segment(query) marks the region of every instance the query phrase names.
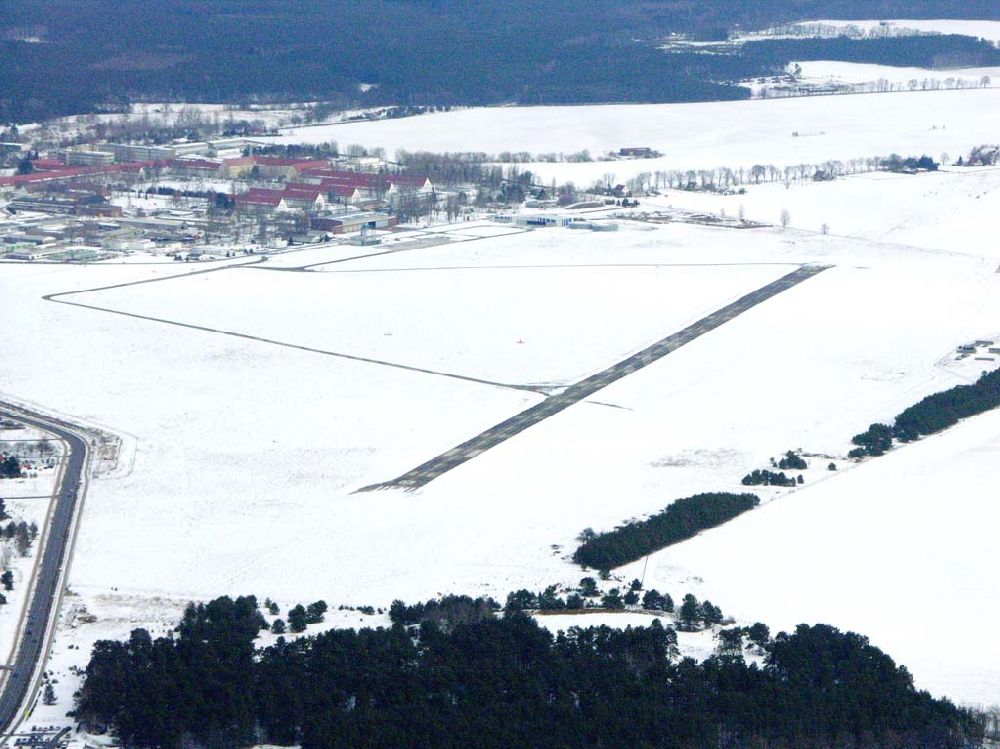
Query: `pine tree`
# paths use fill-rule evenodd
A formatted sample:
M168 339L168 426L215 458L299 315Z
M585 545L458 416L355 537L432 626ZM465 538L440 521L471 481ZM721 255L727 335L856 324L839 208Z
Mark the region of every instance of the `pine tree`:
M722 623L723 615L720 608L714 605L707 599L701 604L700 611L700 617L705 624L709 625Z
M13 588L13 576L11 571L7 569L0 577L0 582L3 586L6 591L11 591Z
M765 624L758 622L747 628L747 635L749 643L748 647L755 647L762 653L770 641L770 628Z
M290 631L294 633L299 633L305 630L307 623L307 616L305 608L299 604L288 611L288 623Z
M737 626L732 628L723 629L718 632L718 650L720 655L729 656L737 656L742 653L743 645L743 630Z
M45 685L43 689L42 700L45 705L53 705L56 703L57 699L52 686L51 682L46 681Z
M618 588L612 588L607 594L602 597L602 606L607 609L614 610L620 610L624 608L624 603L620 595Z
M651 589L644 594L642 601L642 605L644 609L657 611L662 610L662 596L655 589Z
M572 593L566 597L566 608L572 610L577 610L585 608L585 601L579 593Z
M324 615L328 609L328 607L325 601L320 600L313 603L309 604L306 610L306 616L305 620L307 624L314 624L321 623L324 619Z
M701 607L694 595L689 593L685 595L678 615L680 623L685 629L693 629L701 619Z

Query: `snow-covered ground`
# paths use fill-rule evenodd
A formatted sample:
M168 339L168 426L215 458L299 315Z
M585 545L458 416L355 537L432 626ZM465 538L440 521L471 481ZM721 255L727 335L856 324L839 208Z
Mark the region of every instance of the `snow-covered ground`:
M67 116L44 122L45 129L51 133L57 133L67 138L85 133L95 124L100 123L146 122L156 126L170 126L180 124L216 123L222 125L231 120L236 121L261 122L265 128L277 128L296 120L300 122L310 105L306 103L293 104L282 107L263 106L259 108L241 109L232 105L219 103L147 102L137 102L131 106L131 111L127 113L99 114L92 113ZM23 133L26 124L18 124ZM33 128L43 127L39 124L32 124Z
M830 182L794 181L789 184L775 183L748 186L746 195L727 195L666 189L661 196L642 199L641 211L664 206L736 216L742 207L748 219L775 224L779 223L782 210L788 210L791 227L819 233L825 223L832 234L963 253L1000 259L1000 248L990 238L1000 206L1000 169L952 167L932 173L908 175L881 172L848 176ZM956 159L959 154L950 154L950 159Z
M851 434L927 393L975 375L939 364L958 342L994 333L1000 305L994 264L967 256L771 229L739 231L680 224L635 224L611 236L551 229L362 258L313 273L231 270L77 296L91 304L117 300L143 313L166 313L223 330L277 334L291 341L371 340L407 365L437 357L442 368L486 367L477 373L530 376L540 364L567 378L610 362L803 261L838 266L452 472L417 493L349 494L356 486L390 478L539 400L534 394L364 363L44 301L46 293L151 279L194 269L156 266L2 267L3 291L14 313L38 326L39 336L9 342L2 368L8 394L136 438L132 471L92 484L70 584L85 603L101 595L196 597L253 592L287 600L324 600L383 606L396 597L413 600L448 592L483 592L500 598L513 588L575 583L582 573L564 560L582 527L606 528L698 490L737 488L740 476L790 447L829 454L840 463ZM695 566L646 579L677 598L699 587L705 573ZM543 340L546 354L522 370L510 355ZM836 482L862 467L834 475L820 469L807 475L809 485ZM512 287L485 306L483 278ZM706 268L642 266L712 263L713 283L700 279ZM918 681L941 691L933 671L917 671ZM768 620L767 607L742 607L748 618ZM950 643L964 652L977 646L973 636ZM982 696L949 685L948 692L963 700ZM476 320L489 341L475 340ZM803 606L799 619L819 618Z
M397 150L449 152L516 152L569 154L588 149L594 158L625 146L647 146L662 152L662 158L605 162L523 164L547 184L552 178L588 186L610 172L619 183L640 172L675 169L704 169L772 164L778 167L901 153L964 153L977 145L995 141L1000 127L1000 89L966 89L910 92L873 96L815 97L685 104L512 107L484 108L367 123L354 123L292 130L273 140L281 143L354 142L370 147L382 146L391 154Z
M789 82L788 76L752 79L740 82L758 97L790 95L798 96L827 93L918 92L940 89L1000 87L1000 67L980 67L952 69L937 69L913 67L900 67L884 65L835 61L798 61L789 64L786 70L794 73L794 83Z
M651 575L668 578L676 567L700 570L712 599L726 602L730 613L749 617L765 613L776 626L791 627L808 611L812 620L832 622L864 633L910 669L919 685L961 700L995 702L1000 694L1000 648L990 626L997 616L997 588L992 571L997 569L996 529L1000 526L1000 508L995 501L996 456L1000 446L1000 412L992 412L962 424L934 439L914 444L828 482L818 484L744 516L714 532L650 558Z
M809 83L846 83L855 84L885 81L894 84L904 84L908 86L913 81L913 88L919 90L925 80L938 81L943 87L945 80L961 81L962 85L969 87L984 85L984 78L990 78L988 85L1000 85L1000 67L964 68L949 70L831 61L802 61L797 63L801 69L800 80Z
M394 234L380 247L321 246L276 255L254 269L183 265L0 265L0 291L6 324L0 374L4 396L123 435L127 451L118 470L91 482L70 580L73 601L98 618L86 625L68 609L55 646L61 712L91 642L143 624L164 632L187 599L253 593L290 605L313 600L380 607L452 592L503 597L512 589L575 584L585 573L567 561L582 528L605 529L701 490L741 490L740 477L791 448L815 454L803 489L762 491L765 507L650 559L645 584L671 594L708 596L728 614L781 627L818 620L861 631L913 670L918 685L960 701L996 702L1000 664L989 623L1000 611L1000 589L988 584L1000 552L986 537L995 524L987 465L1000 438L1000 417L993 413L881 459L857 465L844 459L852 435L936 390L972 380L987 362L953 360L957 344L1000 335L998 252L990 245L998 171L953 171L908 177L860 176L828 183L759 186L733 198L673 192L644 201L639 211L670 205L776 220L783 207L792 214L791 228L731 229L623 220L616 234L550 229L527 232L479 221ZM647 144L694 165L807 163L892 152L954 155L995 138L1000 120L997 91L983 90L662 107L492 109L360 125L376 145L443 150L573 150ZM608 365L803 262L835 266L413 492L351 493L359 486L390 479L541 400L540 394L445 376L450 373L513 384L574 378ZM175 280L77 294L66 299L202 326L198 329L46 301L44 295L178 276ZM435 371L421 372L325 355L298 344ZM653 170L651 161L533 167ZM362 627L381 618L340 611L336 622ZM409 141L378 143L390 131ZM792 130L827 134L791 139ZM974 611L962 621L943 614Z
M554 228L534 235L530 255L508 250L524 246L525 238L430 248L420 253L418 268L406 257L384 256L366 264L337 264L320 273L269 272L270 266L191 276L158 284L126 287L73 296L70 301L220 330L230 330L296 345L510 384L571 383L605 367L793 269L790 265L738 265L721 274L714 266L671 266L670 253L656 234L637 230L622 231L611 250L603 234ZM280 259L293 261L294 253Z
M843 28L849 25L868 32L881 27L893 31L913 30L925 33L950 34L967 36L986 39L995 42L1000 42L1000 21L990 20L923 19L887 19L883 20L867 19L865 20L823 20L802 22L796 25L808 27L818 25Z

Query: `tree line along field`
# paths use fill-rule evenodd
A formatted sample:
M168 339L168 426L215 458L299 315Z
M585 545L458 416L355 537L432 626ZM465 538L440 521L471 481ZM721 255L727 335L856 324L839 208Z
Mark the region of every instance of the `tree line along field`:
M780 189L788 178L796 188L800 180L785 175L786 167L822 167L826 161L883 160L896 153L906 156L930 155L937 162L945 152L954 160L976 147L993 141L1000 122L1000 91L991 88L905 93L895 95L800 97L782 99L681 104L629 104L580 107L560 106L480 108L383 121L336 124L291 129L266 141L281 144L355 143L370 148L383 148L387 154L423 152L512 156L524 153L534 158L530 163L511 163L520 171L530 171L538 185L569 182L583 188L612 179L612 184L623 184L643 173L651 186L655 173L726 169L750 171L756 166L776 168ZM671 192L667 202L682 205L682 201L702 199L701 204L716 213L722 204L734 216L742 198ZM649 159L601 160L609 151L615 153L626 144L641 144L662 154ZM905 199L904 192L877 187L885 200ZM812 215L830 199L805 200ZM925 215L946 220L949 215L929 205ZM777 221L777 210L760 217L769 222ZM977 205L963 202L954 209L970 211ZM889 217L873 216L871 223L882 226ZM816 183L836 193L840 184ZM869 213L862 206L854 209L865 219ZM587 128L579 128L580 116L587 116ZM748 190L758 179L743 180ZM589 161L573 158L587 151ZM850 199L849 191L832 205ZM770 173L765 171L764 184L772 183ZM791 205L797 215L804 209Z
M662 511L640 522L626 524L606 533L589 535L573 554L573 562L595 569L609 570L644 557L653 552L691 537L700 531L717 526L757 506L760 500L757 496L749 494L709 493L675 500Z
M573 552L572 561L587 567L607 571L642 558L671 545L692 537L698 532L718 526L759 505L760 498L752 494L707 493L675 500L663 510L641 521L631 521L606 532L595 533L589 528L583 533L582 544ZM928 396L898 414L891 426L877 422L851 439L856 447L848 452L847 458L880 457L893 448L893 442L907 443L954 426L962 420L1000 407L1000 368L985 372L971 385L960 385ZM743 485L773 485L794 487L803 483L801 474L795 479L782 472L756 469L741 480ZM809 466L801 457L790 451L774 467L782 469L804 470ZM835 471L836 465L831 462L828 467Z

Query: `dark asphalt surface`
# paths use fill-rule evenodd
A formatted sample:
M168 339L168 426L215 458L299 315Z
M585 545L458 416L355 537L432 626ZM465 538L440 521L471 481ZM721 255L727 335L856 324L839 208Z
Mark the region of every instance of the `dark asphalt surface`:
M682 330L666 337L648 347L602 371L575 383L562 392L549 396L543 401L508 419L450 450L389 481L364 487L359 492L396 488L411 490L419 488L460 465L548 418L583 400L616 381L655 362L688 343L717 328L757 305L793 287L826 270L829 266L803 266L777 280L758 289L723 307Z
M56 505L52 517L34 591L24 622L24 633L13 662L0 700L0 732L6 733L17 716L17 712L27 695L36 666L42 655L47 635L47 626L58 597L59 578L71 539L70 533L78 499L78 493L86 460L86 446L82 439L53 422L34 416L27 416L15 411L7 411L0 407L0 415L7 416L25 424L55 434L68 444L69 451L62 481L56 496Z

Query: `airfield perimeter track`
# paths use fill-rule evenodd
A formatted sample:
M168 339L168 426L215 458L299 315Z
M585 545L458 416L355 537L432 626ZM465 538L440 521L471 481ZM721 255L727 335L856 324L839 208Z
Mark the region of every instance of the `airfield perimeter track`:
M587 398L616 381L653 363L765 301L813 277L832 266L805 265L719 309L680 331L672 334L604 370L571 385L561 392L548 396L545 400L490 428L469 440L426 462L392 480L364 487L358 492L365 492L383 489L402 489L410 491L420 488L449 471L550 417Z

